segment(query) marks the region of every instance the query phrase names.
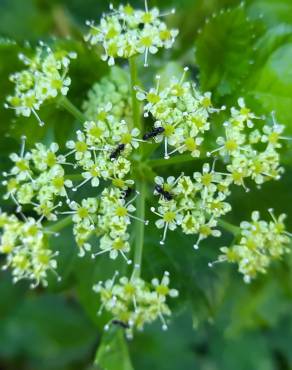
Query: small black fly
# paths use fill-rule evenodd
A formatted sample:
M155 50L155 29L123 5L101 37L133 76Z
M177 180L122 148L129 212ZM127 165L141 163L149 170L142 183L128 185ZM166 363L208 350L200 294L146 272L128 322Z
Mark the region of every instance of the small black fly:
M113 160L117 158L125 148L125 144L119 144L111 153L109 158L113 161Z
M157 127L155 128L151 131L144 134L142 138L144 139L142 140L147 140L155 137L159 135L160 134L161 134L166 130L162 127Z
M120 320L114 319L113 321L112 319L112 324L122 327L124 329L128 329L130 328L129 324L124 322Z
M123 191L123 197L124 199L128 198L131 193L132 193L133 189L129 187L127 188Z
M162 186L158 185L155 186L155 191L159 194L163 196L165 199L169 201L173 199L173 195L169 192L164 190Z

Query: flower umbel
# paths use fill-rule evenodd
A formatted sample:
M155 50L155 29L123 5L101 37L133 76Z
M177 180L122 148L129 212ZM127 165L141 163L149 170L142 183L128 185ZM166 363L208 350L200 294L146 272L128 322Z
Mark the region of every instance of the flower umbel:
M258 273L266 273L268 267L273 260L282 258L281 257L286 253L290 252L290 242L291 234L286 231L285 228L284 221L287 215L281 214L277 219L272 210L270 208L271 221L265 221L260 219L260 214L258 211L254 211L251 216L251 221L243 221L240 225L240 233L237 238L238 242L231 247L222 247L221 250L223 254L219 256L219 261L225 261L238 264L238 271L244 275L244 281L249 282L256 277Z
M163 330L167 330L167 324L164 316L169 316L171 312L166 302L167 297L178 297L177 290L169 288L169 273L166 271L160 283L158 279L152 279L152 286L140 278L133 278L121 277L118 283L114 281L118 273L115 274L113 278L104 282L100 282L92 288L93 290L100 295L101 303L101 308L98 313L101 314L103 309L111 313L112 317L111 322L105 326L106 331L109 327L109 324L113 324L122 326L126 331L127 337L132 338L134 329L143 330L145 324L155 321L157 318L161 320Z
M148 66L148 54L156 54L160 48L171 48L178 33L176 29L168 29L165 23L161 21L162 15L157 8L148 9L147 1L145 1L145 10L135 10L130 5L124 6L120 5L118 9L111 8L112 12L103 16L98 26L92 21L85 22L91 29L84 39L92 45L101 45L103 49L102 59L110 65L115 64L115 58L129 58L138 54L145 54L144 66Z

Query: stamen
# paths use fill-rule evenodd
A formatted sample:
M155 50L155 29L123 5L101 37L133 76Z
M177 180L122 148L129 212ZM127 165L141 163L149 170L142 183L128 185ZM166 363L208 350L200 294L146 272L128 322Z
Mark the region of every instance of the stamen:
M178 178L177 178L173 184L174 187L183 176L184 176L184 172L182 172Z
M148 144L153 144L150 142L145 140L134 138L132 138L132 141L142 142Z
M218 148L213 150L210 152L209 151L206 153L207 157L209 157L214 153L219 151L225 147L223 146L222 146Z
M26 140L26 136L22 135L24 136L21 136L21 144L20 157L23 158L24 156L25 148Z
M168 327L164 318L162 314L161 313L160 311L158 315L162 323L162 328L164 331L168 329Z
M33 113L37 120L40 126L43 127L45 124L40 118L36 112L34 108L31 108L32 113Z
M22 207L15 197L14 194L11 193L10 195L12 199L16 205L17 206L16 211L16 212L21 214L22 210ZM22 216L26 219L24 215Z
M102 250L96 253L91 254L91 258L93 259L97 256L103 254L107 252L110 252L112 248L107 248L109 249Z
M152 207L150 208L151 212L152 212L158 216L161 217L163 216L157 212L156 213L155 207Z
M273 208L269 208L268 211L272 219L276 224L277 222L276 218L274 214L274 209Z
M164 145L165 153L164 157L165 159L169 159L168 148L168 141L166 136L165 138Z
M220 263L224 262L224 259L220 259L222 260L216 260L212 262L209 262L208 265L209 268L213 268L214 265Z
M275 111L272 111L271 113L273 124L273 126L278 126L277 120L276 119L276 115Z
M134 311L137 312L137 307L136 298L134 294L133 297L133 301Z
M111 286L113 287L114 284L117 276L119 275L119 271L117 269L114 274L111 282L112 282Z
M292 137L283 136L279 136L280 139L285 140L292 141Z
M165 223L163 234L163 237L161 241L160 240L160 245L164 245L165 243L165 241L167 233L169 223Z
M128 213L127 216L128 214L128 218L129 217L136 220L141 222L145 224L146 225L150 224L149 223L149 220L143 220L143 219L132 215Z
M122 256L129 265L132 264L132 260L127 258L123 251L121 249L120 252Z
M199 244L202 239L202 237L200 234L197 240L197 241L193 246L194 249L197 250L199 249Z
M176 152L181 150L185 148L187 146L184 144L180 146L181 147L176 148L167 154L170 156Z
M144 67L148 67L149 66L148 63L148 56L149 48L146 48L145 50L144 63Z
M13 174L11 173L9 174L5 171L3 171L2 174L3 177L13 176ZM3 185L7 185L7 181L6 180L4 184L4 180L2 183Z
M145 90L144 90L139 86L135 86L132 88L136 91L138 91L142 92L142 93L147 95L148 92Z
M88 182L93 178L90 177L88 178L83 181L78 185L76 187L72 188L72 191L76 192L78 189L79 188L86 184Z
M182 84L185 78L186 74L187 71L188 73L189 67L184 67L183 73L180 81L179 84L180 86Z
M165 17L166 16L175 14L176 10L175 8L171 9L170 11L163 13L159 14L159 17Z
M216 157L215 157L212 165L211 172L212 173L216 172L215 171L215 165L218 158Z
M250 190L245 184L244 180L242 179L241 183L246 193L248 193Z
M160 81L161 76L160 75L156 75L156 77L155 77L157 81L156 90L156 94L158 94L159 93Z
M125 204L126 209L128 206L129 205L135 201L138 196L139 195L140 195L139 191L136 191L136 193L134 197L129 201Z
M65 158L74 153L75 151L76 153L76 149L74 149L72 150L66 154L64 155L64 159Z

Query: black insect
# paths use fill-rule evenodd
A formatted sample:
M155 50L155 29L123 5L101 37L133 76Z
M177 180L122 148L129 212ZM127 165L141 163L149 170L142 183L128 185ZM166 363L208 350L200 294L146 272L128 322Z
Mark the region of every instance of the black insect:
M132 193L133 189L129 187L123 191L123 197L124 199L128 198L131 193Z
M109 158L111 159L109 160L113 160L117 158L125 148L125 144L119 144L111 153Z
M165 199L169 201L173 199L173 195L169 192L164 190L160 185L156 185L155 187L155 191L159 194L163 196Z
M153 131L148 132L143 135L143 140L147 140L155 137L164 132L166 130L162 127L157 127L152 130Z
M112 324L117 325L125 329L129 329L130 327L128 323L118 320L114 319L113 321L112 319Z

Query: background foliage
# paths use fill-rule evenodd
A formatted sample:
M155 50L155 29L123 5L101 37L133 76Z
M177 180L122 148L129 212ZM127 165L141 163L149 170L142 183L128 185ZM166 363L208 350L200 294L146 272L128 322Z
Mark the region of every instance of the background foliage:
M93 261L89 258L78 259L69 230L64 231L52 247L60 250L59 273L64 277L61 284L52 279L49 290L30 291L25 283L11 284L9 273L0 273L0 370L83 370L99 369L118 370L145 369L176 370L180 369L225 370L292 370L292 254L273 266L268 273L249 285L244 284L233 266L221 265L212 270L207 267L208 261L215 259L221 242L206 241L198 253L191 248L192 242L178 233L171 234L165 249L158 246L159 237L155 228L149 225L145 247L143 274L146 279L160 274L165 268L171 272L174 286L182 293L173 307L174 315L168 332L162 332L159 324L148 327L131 342L126 343L121 332L112 331L102 337L103 320L95 315L99 304L90 287L100 279L108 278L114 269L113 263L109 264L106 257ZM287 134L292 135L292 0L250 0L243 3L233 0L153 0L149 3L164 8L177 7L177 13L170 20L181 31L174 50L150 59L150 67L143 75L148 84L157 71L166 66L164 74L165 79L181 65L190 65L192 76L200 85L202 90L211 90L216 103L230 105L243 95L258 114L276 111L278 120L287 125ZM108 0L0 0L0 102L11 91L12 86L8 81L8 74L20 68L16 53L40 39L61 43L78 52L78 62L72 63L71 75L73 82L69 97L80 106L89 88L107 72L107 66L88 50L81 39L86 18L98 18L108 7ZM8 154L19 148L19 136L24 133L28 136L30 146L36 141L64 143L77 125L68 114L50 105L44 108L41 113L46 124L45 129L38 128L34 120L14 117L12 112L4 110L0 105L0 171L9 167ZM291 147L287 146L283 153L286 172L282 181L269 183L260 190L254 189L248 194L239 189L233 196L233 211L229 221L237 223L248 217L253 209L265 210L270 207L288 214L288 229L292 230L292 168ZM178 174L182 169L180 165L156 169L162 175ZM186 163L183 168L186 173L199 169L201 164ZM1 207L13 213L13 206L1 200ZM136 5L144 6L142 1L135 1ZM59 40L69 35L71 39Z

